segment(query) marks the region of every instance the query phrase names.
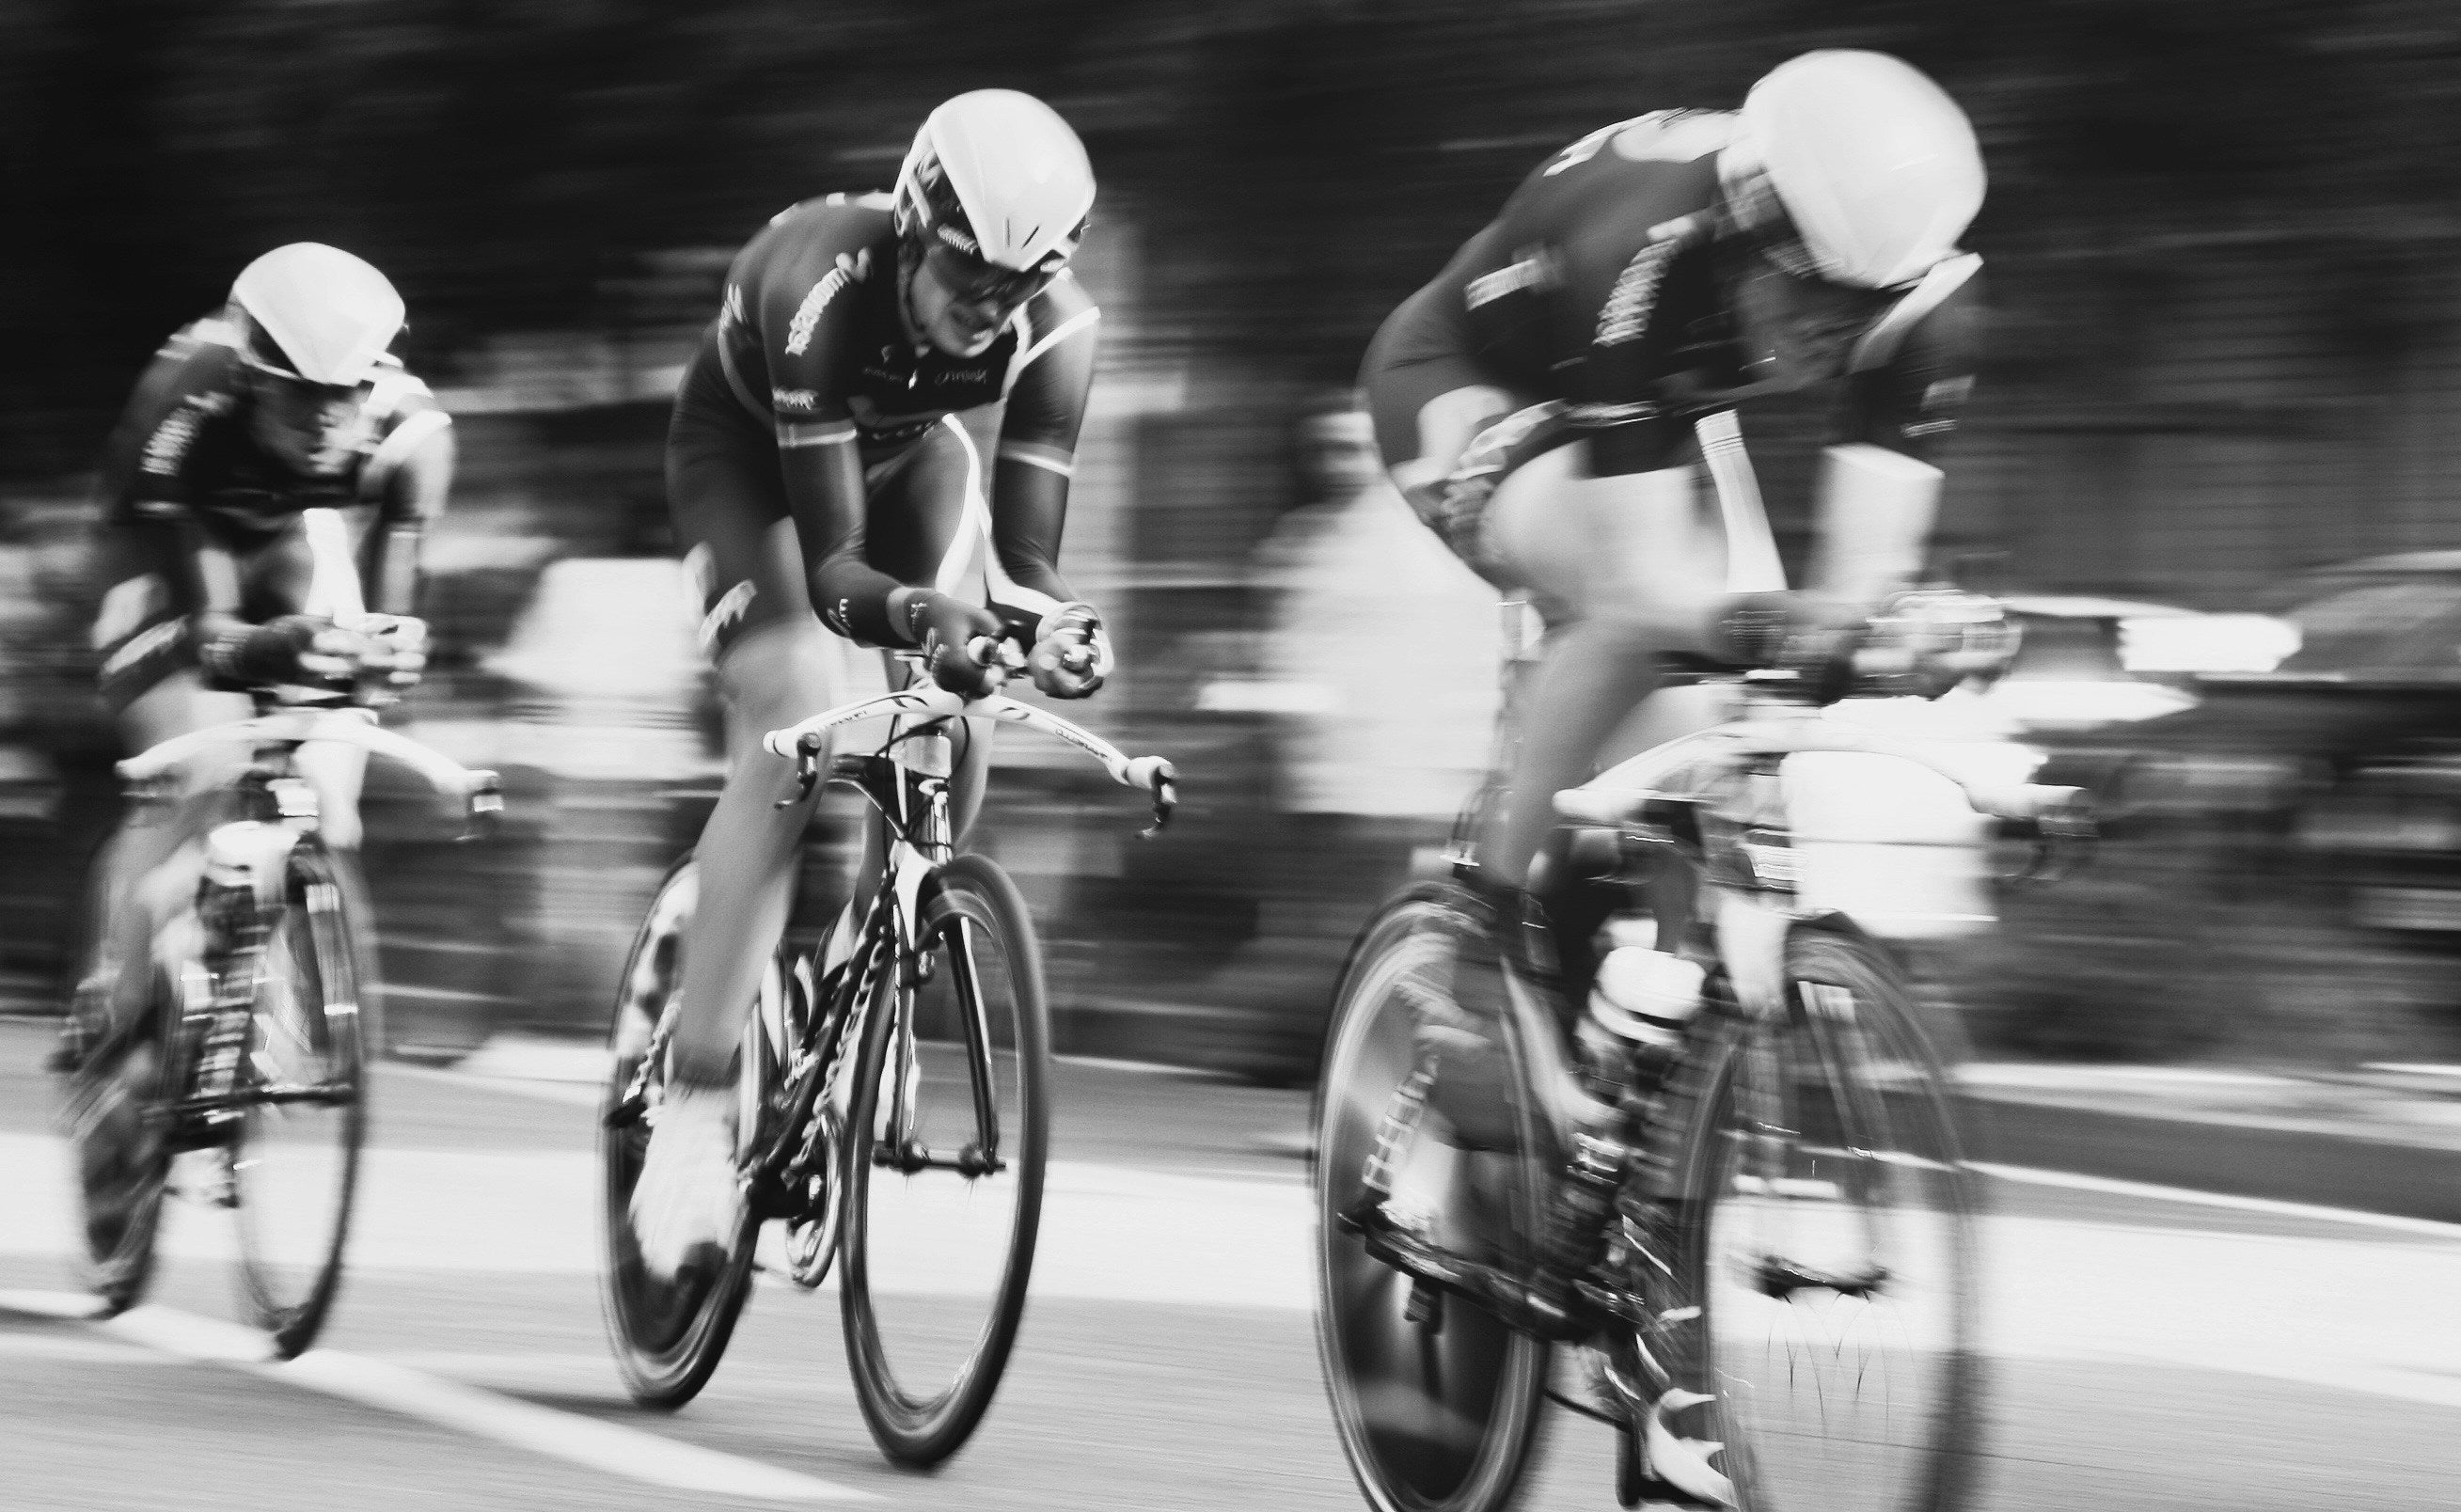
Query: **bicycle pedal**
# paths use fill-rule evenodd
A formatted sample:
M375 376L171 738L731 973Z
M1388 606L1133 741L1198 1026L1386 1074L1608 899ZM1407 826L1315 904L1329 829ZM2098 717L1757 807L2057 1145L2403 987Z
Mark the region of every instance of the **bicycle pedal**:
M647 1098L637 1096L630 1096L619 1101L608 1110L602 1119L603 1126L610 1129L627 1127L640 1120L646 1111Z
M1413 1279L1403 1315L1406 1321L1423 1329L1430 1335L1442 1335L1444 1318L1444 1297L1441 1289L1423 1279Z

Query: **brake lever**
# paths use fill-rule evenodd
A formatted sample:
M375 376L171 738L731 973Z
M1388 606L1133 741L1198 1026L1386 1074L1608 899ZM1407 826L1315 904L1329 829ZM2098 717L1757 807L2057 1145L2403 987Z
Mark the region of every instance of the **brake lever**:
M482 769L472 771L465 794L464 828L455 838L457 842L494 836L504 810L501 777L497 772Z
M2013 887L2046 886L2077 874L2096 854L2100 831L2095 809L2088 800L2081 800L2045 813L2033 820L2035 832L2026 863L2001 881Z
M1175 781L1166 771L1156 773L1153 783L1153 822L1139 832L1140 839L1156 839L1168 822L1178 802Z
M772 807L779 810L793 808L808 800L822 778L822 754L825 743L807 734L798 738L796 790L793 796L777 800Z

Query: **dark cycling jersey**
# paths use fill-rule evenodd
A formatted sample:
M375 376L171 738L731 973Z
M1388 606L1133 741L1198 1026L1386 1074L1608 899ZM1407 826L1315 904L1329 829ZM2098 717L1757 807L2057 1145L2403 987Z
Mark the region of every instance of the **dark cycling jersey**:
M1022 622L1074 597L1055 567L1078 437L1094 371L1099 310L1066 271L1020 308L981 354L954 358L909 334L900 304L898 244L887 195L835 195L802 202L778 216L738 254L729 275L723 310L703 353L715 355L737 400L773 434L782 459L845 446L857 449L864 478L874 480L949 415L1005 400L990 491L993 544L1008 583L995 586L995 605ZM902 644L888 620L887 596L901 584L866 560L864 500L824 499L810 516L797 514L812 573L812 600L832 629L873 644ZM788 464L788 479L810 478L806 491L835 492L845 473L824 466L808 474Z
M200 646L237 619L259 622L308 608L318 570L358 574L371 608L406 614L414 586L417 534L441 496L441 479L414 457L451 423L425 385L388 354L373 371L354 430L336 437L319 471L305 474L259 446L248 425L249 394L232 325L207 316L173 334L141 375L104 450L96 564L102 595L92 632L106 698L122 705L179 668L196 666ZM307 510L374 506L359 563L351 562L347 529L324 537L306 527Z
M106 447L101 481L106 517L115 522L191 513L221 542L244 547L284 531L305 509L374 503L390 516L417 509L402 464L419 444L450 424L426 385L390 355L380 358L366 389L359 428L320 474L302 474L264 451L248 433L245 411L247 400L235 330L219 317L194 321L169 339L141 376Z
M1684 417L1745 398L1844 376L1834 440L1872 443L1919 457L1953 425L1971 385L1979 296L1973 257L1954 258L1912 289L1869 290L1787 276L1763 261L1739 259L1732 235L1713 236L1721 199L1717 157L1735 126L1732 113L1674 110L1642 116L1585 136L1530 175L1492 222L1461 248L1425 294L1442 328L1406 333L1388 359L1398 366L1430 345L1453 345L1487 376L1515 392L1562 402L1550 417L1558 429L1590 437L1594 470L1604 476L1670 466L1685 437ZM1734 313L1737 278L1769 278L1786 312L1784 340L1774 351L1747 350Z

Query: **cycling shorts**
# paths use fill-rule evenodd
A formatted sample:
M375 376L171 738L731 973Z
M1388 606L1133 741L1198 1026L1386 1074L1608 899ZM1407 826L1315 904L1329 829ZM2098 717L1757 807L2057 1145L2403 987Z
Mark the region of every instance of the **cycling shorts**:
M711 347L705 344L680 388L668 437L667 479L673 523L700 594L702 649L716 660L751 631L778 623L817 618L810 600L805 561L789 510L773 428L752 415L732 392ZM952 415L891 456L867 459L865 559L875 568L904 584L931 586L983 604L989 528L974 444Z

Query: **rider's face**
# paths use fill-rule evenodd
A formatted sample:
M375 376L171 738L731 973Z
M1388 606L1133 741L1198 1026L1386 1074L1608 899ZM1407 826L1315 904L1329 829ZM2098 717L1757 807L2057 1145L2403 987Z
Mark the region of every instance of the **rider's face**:
M250 396L249 430L260 446L292 470L306 475L328 477L341 474L366 436L365 391L357 387L323 385L251 364L248 369Z
M1746 381L1809 384L1842 374L1855 342L1896 296L1894 291L1869 289L1800 277L1783 270L1763 252L1751 252L1744 257L1735 279L1733 304Z
M945 248L936 247L917 263L910 284L910 309L917 330L933 347L952 357L970 358L985 351L1016 310L1049 281L1046 277L971 268Z

